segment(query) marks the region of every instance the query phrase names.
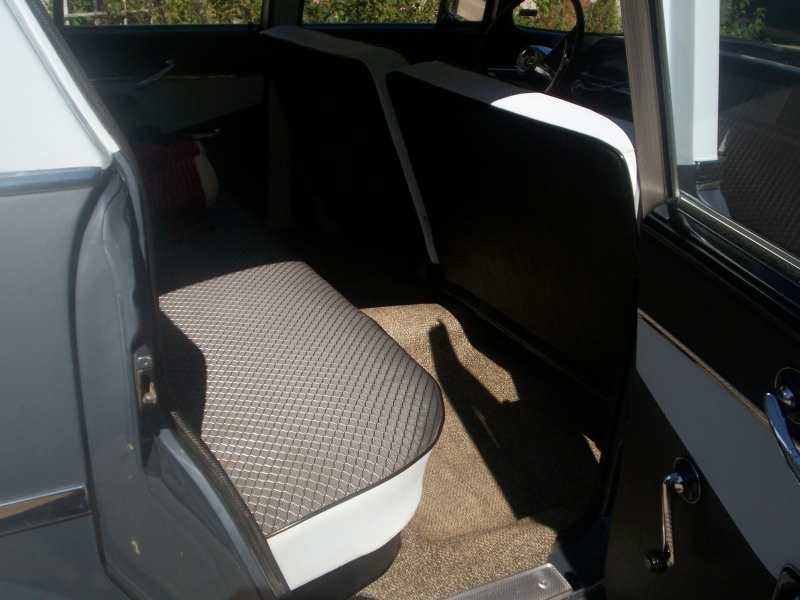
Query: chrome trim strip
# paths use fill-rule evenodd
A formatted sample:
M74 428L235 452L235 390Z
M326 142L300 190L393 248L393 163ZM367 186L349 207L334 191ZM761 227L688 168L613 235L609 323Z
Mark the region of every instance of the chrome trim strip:
M87 515L91 513L87 489L85 484L11 501L0 504L0 536L7 535Z
M635 131L642 218L646 217L654 208L677 197L678 185L669 79L666 52L666 42L661 2L657 0L621 0L621 11L626 46L631 98Z
M745 227L702 203L691 196L682 194L678 202L678 209L680 213L706 227L726 240L740 247L768 266L795 283L800 284L800 260L767 240L752 232Z
M100 178L102 171L99 167L81 167L49 170L29 171L10 173L0 173L0 197L5 196L19 195L91 187L95 185Z
M735 388L698 356L665 329L646 313L639 308L638 313L640 317L663 336L667 340L693 362L730 395L734 398L751 413L766 427L770 426L766 414L745 396Z

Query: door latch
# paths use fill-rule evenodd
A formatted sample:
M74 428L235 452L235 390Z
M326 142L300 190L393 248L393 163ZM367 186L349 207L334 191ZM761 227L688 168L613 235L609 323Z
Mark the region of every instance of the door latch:
M693 504L699 500L700 494L700 480L696 468L687 458L679 457L674 464L674 471L665 477L662 483L662 532L663 548L650 550L646 554L645 565L654 576L663 573L675 564L675 556L673 526L672 495L673 490L688 503Z
M135 351L133 356L134 360L134 368L137 398L140 406L147 405L155 405L157 402L157 396L153 373L154 363L151 353L147 345L143 345Z

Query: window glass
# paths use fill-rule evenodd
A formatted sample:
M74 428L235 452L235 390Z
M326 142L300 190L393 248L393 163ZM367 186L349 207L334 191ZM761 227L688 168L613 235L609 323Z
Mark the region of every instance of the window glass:
M434 23L437 19L439 0L305 0L303 14L303 23Z
M713 207L792 253L800 257L800 113L800 0L722 0L720 19L720 82L719 95L718 152L723 161L720 188L722 203Z
M66 26L85 25L126 25L185 24L236 24L260 22L261 12L261 0L53 0L49 1L64 1L64 20Z
M575 26L576 20L573 4L570 0L525 0L514 10L514 19L518 26L559 31L569 31ZM590 33L599 33L618 34L622 33L622 23L620 9L618 0L581 0L585 18L585 32Z

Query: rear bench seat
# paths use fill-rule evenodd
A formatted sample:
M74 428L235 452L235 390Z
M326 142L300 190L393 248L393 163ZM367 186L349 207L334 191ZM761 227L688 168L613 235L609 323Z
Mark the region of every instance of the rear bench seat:
M289 588L293 590L389 543L412 517L420 500L424 469L443 422L443 407L437 383L376 324L352 305L231 201L220 200L211 212L214 229L159 250L157 260L165 373L171 399L220 463L256 519Z

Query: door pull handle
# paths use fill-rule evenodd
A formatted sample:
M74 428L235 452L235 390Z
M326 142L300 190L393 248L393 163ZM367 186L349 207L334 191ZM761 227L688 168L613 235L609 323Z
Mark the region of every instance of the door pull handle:
M153 75L135 84L137 89L142 89L149 86L162 78L177 67L177 62L173 59L166 59L166 67Z
M790 433L787 420L800 424L800 404L798 396L793 390L800 390L800 373L792 369L787 368L780 371L776 379L776 389L772 392L766 394L764 402L766 412L770 425L779 447L786 461L796 480L800 483L800 453L797 448Z
M690 504L696 503L700 496L700 480L696 469L689 459L679 457L674 464L674 471L665 477L662 483L662 537L663 545L662 549L654 549L647 552L645 562L647 568L652 574L658 575L675 565L675 555L673 525L672 496L673 491Z

